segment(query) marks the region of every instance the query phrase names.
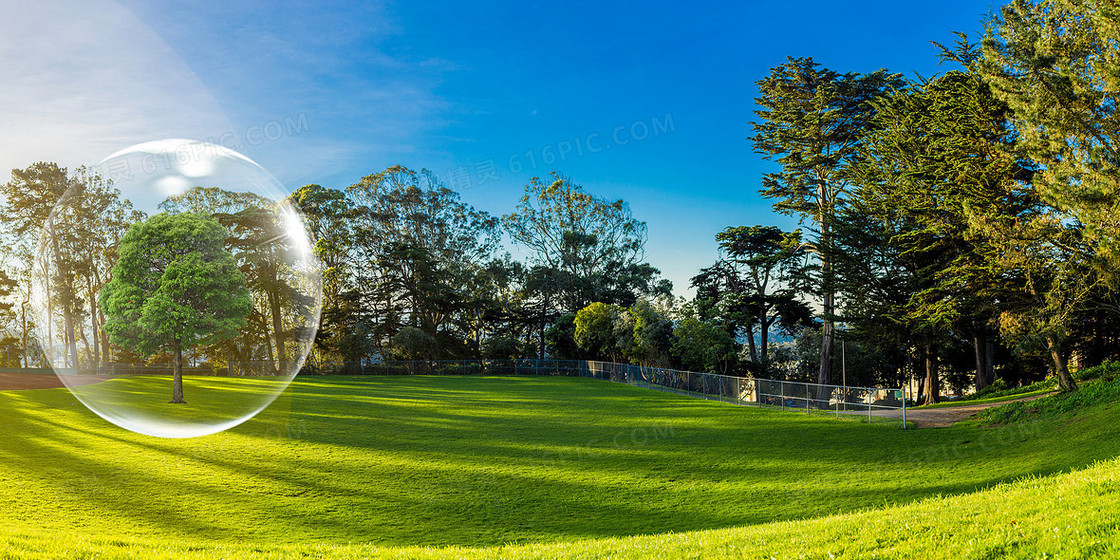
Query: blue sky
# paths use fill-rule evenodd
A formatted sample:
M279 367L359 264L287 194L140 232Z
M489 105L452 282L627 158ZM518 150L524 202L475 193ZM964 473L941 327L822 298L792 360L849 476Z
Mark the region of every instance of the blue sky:
M0 166L22 167L42 158L77 166L137 142L170 137L223 140L261 163L291 188L312 182L339 189L395 163L440 173L469 202L496 215L512 210L529 178L556 168L598 195L628 200L635 216L648 223L647 259L686 294L688 278L717 257L712 235L728 225L774 224L795 227L790 219L773 215L757 193L760 175L770 168L746 142L757 81L788 56L811 56L831 70L864 72L884 68L909 75L941 72L931 40L951 43L953 30L978 32L985 14L1000 5L986 0L927 3L865 1L749 2L736 4L563 2L536 5L492 2L455 3L259 2L157 2L96 0L40 7L5 1L5 21L0 23L0 124Z

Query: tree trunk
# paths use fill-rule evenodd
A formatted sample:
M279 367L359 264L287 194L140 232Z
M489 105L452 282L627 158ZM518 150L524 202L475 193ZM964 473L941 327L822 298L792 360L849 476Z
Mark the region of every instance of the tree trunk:
M173 397L170 403L175 404L184 404L182 376L182 351L181 344L176 341L174 349L174 366L173 389Z
M283 331L281 313L281 303L279 294L270 291L268 297L271 309L273 333L275 340L275 363L277 373L283 373L283 363L285 359L285 339Z
M987 347L984 341L983 343L979 336L974 336L973 342L976 365L975 384L977 392L989 386L989 380L986 369L987 360L985 355Z
M89 288L90 319L92 331L93 358L92 363L92 369L96 370L101 362L100 328L98 321L97 305L95 292L91 284Z
M538 344L538 352L539 360L545 360L545 331L546 327L544 322L542 322L539 329Z
M105 368L108 368L112 360L112 356L109 341L108 333L102 328L99 334L101 342L102 352L102 363ZM97 312L99 316L101 325L105 325L105 319L104 314L99 308Z
M274 355L274 345L270 342L272 339L272 335L269 329L268 322L266 318L262 316L260 322L264 335L264 344L263 344L267 351L267 359L270 364L275 364L277 359ZM256 373L259 375L264 375L263 366ZM252 360L255 362L259 363L259 360Z
M924 394L924 390L926 378L923 374L923 376L917 377L918 384L917 391L915 394L914 399L916 401Z
M820 356L820 366L818 380L818 384L831 384L832 363L834 347L833 335L834 327L832 316L834 309L833 294L825 294L824 299L824 316L822 328L822 342Z
M818 249L821 262L821 275L823 299L822 304L822 340L819 370L818 383L823 385L831 383L833 348L834 318L835 307L832 277L833 272L831 258L831 222L833 210L833 201L828 190L826 180L820 179L818 187L818 220L820 224L820 245Z
M760 360L764 368L768 371L768 334L770 323L765 316L763 316L760 325Z
M60 295L64 316L64 343L68 351L65 359L66 367L78 368L77 343L74 331L74 324L72 312L72 292L74 287L64 283L61 287ZM56 268L61 269L61 256L53 219L48 221L53 253ZM49 299L49 290L46 295Z
M1061 351L1060 345L1053 336L1046 336L1047 347L1052 358L1058 378L1058 383L1061 390L1066 392L1076 390L1077 386L1068 369L1066 358Z
M749 327L747 331L748 339L748 343L749 353L751 361L757 364L758 362L758 356L753 327Z
M91 314L96 314L98 327L95 330L95 336L100 341L101 355L101 363L107 369L111 360L111 354L108 334L102 326L106 323L104 314L99 306L91 300ZM101 281L100 276L95 267L94 274L95 285L100 286L104 286L104 282ZM95 293L99 291L95 289Z
M933 353L932 345L927 344L925 347L925 358L926 378L925 382L926 392L925 398L922 404L934 404L939 402L939 395L940 391L937 360Z
M984 343L986 351L985 352L985 358L986 378L989 383L994 383L995 379L994 368L994 359L995 343L991 335L985 337Z
M23 368L29 368L29 358L28 331L26 312L26 301L21 307L21 311L22 331L21 335L22 339L23 357Z

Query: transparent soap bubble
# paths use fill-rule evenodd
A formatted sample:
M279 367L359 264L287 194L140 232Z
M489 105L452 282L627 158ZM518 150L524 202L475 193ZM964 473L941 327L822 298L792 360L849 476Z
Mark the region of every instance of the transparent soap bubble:
M281 184L261 166L235 151L210 143L185 140L163 140L136 145L109 156L91 168L72 169L60 199L44 222L38 241L32 278L32 307L39 347L60 379L80 401L101 417L128 430L159 437L192 437L216 433L248 420L275 400L300 369L312 345L320 315L322 270L301 214L286 199ZM181 399L176 390L176 355L181 356Z

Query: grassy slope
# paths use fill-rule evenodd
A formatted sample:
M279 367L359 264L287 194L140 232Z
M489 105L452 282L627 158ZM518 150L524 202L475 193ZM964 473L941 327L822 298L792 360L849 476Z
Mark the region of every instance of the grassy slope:
M950 408L1003 402L1016 400L1056 392L1053 387L1038 390L990 397L988 398L964 400L966 399L960 399L916 407L913 409L923 409Z
M222 557L231 555L355 557L444 555L593 557L696 554L737 557L756 552L815 555L825 550L855 555L879 549L923 550L953 531L949 544L975 551L1006 544L1015 531L1053 536L1044 520L1057 511L1071 519L1070 530L1115 532L1116 519L1098 515L1095 522L1114 524L1096 529L1083 516L1096 510L1115 511L1118 465L1109 462L1082 472L997 488L955 499L896 506L934 495L958 495L1024 476L1049 474L1116 456L1120 445L1116 406L1103 406L1077 419L1064 417L1000 428L967 427L918 431L731 406L590 380L535 378L322 378L299 380L288 395L256 420L227 433L194 440L159 440L125 433L90 415L61 390L0 394L4 425L0 438L0 505L5 513L0 542L14 556L85 557L85 552L113 555ZM1021 504L1016 524L999 514L1007 500ZM385 545L486 547L429 551ZM789 523L780 522L857 510L865 513ZM534 542L502 549L494 544Z

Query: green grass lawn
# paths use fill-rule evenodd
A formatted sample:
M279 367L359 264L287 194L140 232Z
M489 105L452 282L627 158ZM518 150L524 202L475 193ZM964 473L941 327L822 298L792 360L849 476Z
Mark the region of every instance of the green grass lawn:
M157 439L125 432L91 414L63 389L0 393L0 558L231 557L287 558L442 557L673 557L864 556L875 550L885 557L932 553L947 557L998 557L997 550L1034 556L1040 551L1098 550L1120 526L1120 427L1120 405L1112 403L999 427L970 426L904 431L894 425L742 407L595 380L533 377L326 377L297 379L283 396L256 419L226 432L192 440Z
M110 383L94 383L73 388L74 394L82 401L119 425L138 432L163 437L191 437L215 433L236 425L269 404L270 399L285 389L288 378L270 376L238 377L187 376L183 379L185 403L168 406L171 395L171 383L167 376L131 375L114 380Z
M1053 387L1037 390L979 399L969 399L971 400L959 399L933 404L914 407L916 409L952 408L957 407L996 403L1016 400L1056 392Z

